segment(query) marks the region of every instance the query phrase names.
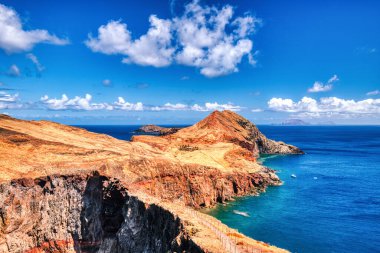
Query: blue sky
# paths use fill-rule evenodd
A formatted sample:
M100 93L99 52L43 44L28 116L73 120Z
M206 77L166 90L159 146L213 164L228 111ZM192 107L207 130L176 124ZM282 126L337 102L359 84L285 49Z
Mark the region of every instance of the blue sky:
M215 109L232 109L258 124L279 123L289 119L300 119L314 124L332 122L339 124L380 124L380 1L289 1L259 0L211 1L32 1L20 0L0 1L0 112L27 119L47 119L70 124L187 124L196 122Z

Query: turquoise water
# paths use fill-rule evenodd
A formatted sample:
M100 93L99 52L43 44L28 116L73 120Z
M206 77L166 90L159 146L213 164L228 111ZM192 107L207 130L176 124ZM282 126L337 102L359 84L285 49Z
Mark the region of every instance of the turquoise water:
M277 187L272 187L258 197L243 197L225 206L221 205L207 212L226 224L252 237L295 252L353 252L367 253L380 252L380 127L367 126L363 127L340 126L328 127L287 127L261 126L260 130L270 138L281 140L296 145L305 151L307 155L297 156L271 156L262 158L264 165L277 170L280 178L284 181L284 185ZM235 214L234 210L250 213L250 218ZM291 178L292 174L296 174L296 178Z
M305 151L307 155L297 156L271 156L262 158L264 164L269 167L278 170L279 177L284 181L284 185L270 188L258 197L249 197L241 198L225 206L221 205L208 212L227 224L252 237L295 252L323 253L328 252L347 253L367 253L380 252L380 127L372 126L293 127L279 126L259 126L260 130L270 138L287 142L296 145ZM129 140L137 126L81 126L91 131L108 134L120 139ZM235 214L234 210L249 212L250 218ZM290 174L295 174L297 178L292 178Z

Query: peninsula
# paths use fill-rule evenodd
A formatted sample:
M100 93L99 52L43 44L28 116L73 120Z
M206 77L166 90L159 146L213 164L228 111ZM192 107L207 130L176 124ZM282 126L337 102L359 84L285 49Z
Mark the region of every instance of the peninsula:
M134 136L131 142L119 140L103 134L97 134L78 128L47 121L24 121L1 114L0 119L0 252L192 252L231 252L232 248L237 252L283 252L287 251L250 238L222 224L217 220L196 210L227 201L237 196L258 194L270 186L277 186L282 184L274 171L259 164L256 160L260 154L304 154L298 147L267 139L252 122L231 111L216 111L196 124L162 136Z

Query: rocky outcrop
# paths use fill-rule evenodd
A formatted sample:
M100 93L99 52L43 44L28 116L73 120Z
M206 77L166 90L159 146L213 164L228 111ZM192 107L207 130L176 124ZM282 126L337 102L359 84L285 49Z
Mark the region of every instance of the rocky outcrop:
M144 125L135 131L135 132L140 133L147 133L161 135L166 135L175 133L181 129L182 128L170 128L162 127L155 125Z
M295 146L275 141L269 139L263 134L259 130L253 123L241 116L231 111L225 110L227 111L215 111L207 117L193 126L184 129L173 135L173 138L186 138L192 142L200 142L213 143L228 142L236 144L254 153L254 155L263 154L304 154L301 150Z
M19 179L0 185L0 252L113 252L204 252L193 243L177 216L157 205L147 205L135 197L129 195L127 190L115 179L110 179L96 173L91 175L52 176L34 179Z
M285 144L284 142L271 140L261 133L255 125L243 117L231 111L215 111L201 121L190 127L184 128L173 134L162 137L164 140L162 145L167 146L166 142L171 143L175 143L175 145L209 145L221 143L233 143L247 150L252 153L252 156L256 157L260 154L303 154L303 151L293 145ZM134 136L133 141L144 142L150 144L154 143L157 146L158 141L153 140L156 137L150 137Z

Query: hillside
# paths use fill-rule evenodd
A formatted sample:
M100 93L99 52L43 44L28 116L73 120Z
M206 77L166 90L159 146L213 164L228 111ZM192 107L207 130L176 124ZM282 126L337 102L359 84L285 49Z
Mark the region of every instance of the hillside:
M73 252L79 250L93 252L125 252L126 247L137 252L143 251L156 252L175 250L198 252L224 252L226 244L237 238L242 252L242 245L248 249L260 249L269 252L285 252L280 249L248 238L222 225L209 216L199 214L191 208L205 207L229 200L236 196L261 193L268 185L281 185L280 181L273 171L255 162L256 150L250 147L256 142L249 136L255 133L262 141L274 144L245 122L229 121L226 117L241 120L239 116L230 112L214 112L211 116L193 126L163 137L139 136L138 140L150 140L129 142L116 139L106 135L92 133L80 128L67 126L47 121L28 121L15 119L5 115L0 115L0 252ZM299 150L285 144L279 144L273 150ZM160 242L158 248L153 248L154 241ZM131 216L126 216L123 210L130 210ZM161 230L165 231L166 237L159 237ZM214 231L214 226L216 223L221 232ZM270 146L265 146L268 151Z

